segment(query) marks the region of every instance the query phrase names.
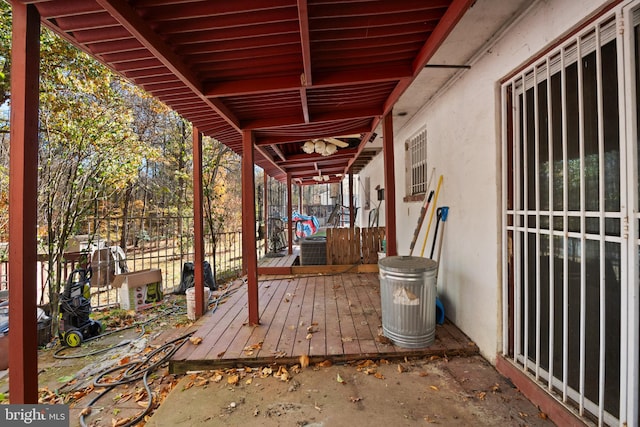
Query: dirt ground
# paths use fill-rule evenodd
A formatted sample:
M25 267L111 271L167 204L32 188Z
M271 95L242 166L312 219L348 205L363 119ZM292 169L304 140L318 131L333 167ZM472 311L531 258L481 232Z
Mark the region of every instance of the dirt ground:
M246 426L250 425L273 426L349 426L357 425L394 426L409 426L434 424L450 426L549 426L553 424L516 389L480 356L464 358L404 361L400 362L371 361L348 365L324 366L311 366L291 375L284 381L273 376L261 379L260 372L251 371L237 381L228 381L228 376L220 379L216 373L204 372L185 376L150 419L146 426L172 426L211 425Z
M306 366L306 360L295 366L273 366L200 372L177 376L169 374L165 362L150 370L146 379L154 399L149 399L143 380L136 380L119 385L105 385L121 380L124 371L136 361L142 360L161 344L184 334L191 325L183 312L164 315L164 310L181 304L183 297L174 297L164 306L143 316L119 312L115 326L129 324L133 327L62 353L80 357L61 359L53 357L59 346L41 350L38 356L40 399L42 403L64 403L70 406L70 426L112 426L138 425L157 426L253 426L333 426L372 425L407 426L435 424L449 426L549 426L554 424L480 356L446 359L438 358L397 361L371 360L358 363L332 366L328 363ZM8 376L0 371L0 402L9 393ZM102 387L93 385L95 378L101 378ZM119 344L116 348L103 352L99 350ZM142 328L139 323L153 319ZM112 374L102 376L105 371L114 370Z

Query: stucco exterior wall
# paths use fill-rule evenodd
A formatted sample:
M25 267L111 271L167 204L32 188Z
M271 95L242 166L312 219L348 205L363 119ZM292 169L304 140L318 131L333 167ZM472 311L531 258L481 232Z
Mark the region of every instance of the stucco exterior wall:
M438 291L448 317L477 344L485 357L493 362L501 347L501 295L502 279L501 264L502 168L501 153L500 80L521 66L606 4L600 0L547 0L538 2L514 22L494 44L483 48L484 55L471 64L472 68L459 74L456 80L421 109L403 128L396 132L394 150L396 174L398 253L407 256L422 202L404 203L402 198L405 193L405 141L426 126L428 146L428 172L435 166L437 175L444 175L444 184L439 196L438 206L450 206L438 282ZM371 189L383 181L381 154L361 172L360 177L371 176ZM426 219L417 246L418 256L428 218ZM424 254L429 255L430 241Z

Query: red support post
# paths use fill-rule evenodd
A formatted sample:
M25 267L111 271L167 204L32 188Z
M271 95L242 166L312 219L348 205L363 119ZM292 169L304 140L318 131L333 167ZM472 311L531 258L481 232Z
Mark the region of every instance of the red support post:
M355 212L353 192L354 186L353 177L352 172L354 171L350 168L348 176L349 196L349 214L350 222L349 227L354 229L355 223Z
M38 404L37 331L36 309L37 299L37 237L38 129L39 79L39 48L40 18L36 6L12 1L13 28L12 32L10 152L9 203L9 300L10 342L9 363L10 404Z
M242 244L243 258L246 264L248 292L248 316L250 325L259 325L258 284L256 244L256 230L255 223L256 219L255 208L255 197L253 135L251 131L243 131L242 178Z
M268 176L266 172L267 171L263 171L263 200L264 208L263 212L264 212L263 216L264 222L264 245L265 253L269 253L269 241L268 237L269 233L268 221L269 217L269 213L268 208L269 208L267 187L268 185Z
M202 154L202 135L194 125L192 128L193 152L193 181L194 201L193 205L194 213L194 278L195 300L195 317L198 318L202 316L204 312L204 274L203 270L204 258L204 245L203 208Z
M394 151L393 119L392 110L384 117L383 132L384 174L385 196L385 211L386 251L388 256L397 256L396 223L395 190Z
M293 249L292 244L293 236L292 229L293 231L292 214L292 178L290 173L287 173L286 185L287 187L287 219L288 217L287 226L288 252L289 256L293 253Z

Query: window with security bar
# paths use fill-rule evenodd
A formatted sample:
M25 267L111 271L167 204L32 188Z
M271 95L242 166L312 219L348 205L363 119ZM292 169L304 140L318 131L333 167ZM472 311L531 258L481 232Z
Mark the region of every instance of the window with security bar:
M626 386L621 379L627 362L621 353L623 316L621 309L628 284L622 276L626 271L623 202L627 196L622 192L621 177L626 173L621 151L621 131L624 127L621 39L615 15L601 19L516 74L503 84L504 225L504 316L504 352L533 376L545 388L565 402L575 405L581 415L599 420L604 424L618 424Z
M426 128L422 130L407 140L405 144L407 168L407 195L417 195L426 193L428 184L427 167L427 135Z

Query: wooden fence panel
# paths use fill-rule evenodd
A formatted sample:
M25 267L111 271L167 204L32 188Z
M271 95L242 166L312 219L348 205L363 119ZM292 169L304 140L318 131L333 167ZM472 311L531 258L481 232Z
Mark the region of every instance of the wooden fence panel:
M363 228L361 232L362 250L362 264L378 264L378 252L382 250L382 242L385 237L385 227L374 227L370 228Z
M354 228L327 228L327 263L330 265L343 265L360 263L361 256L360 245L360 229L356 227Z

